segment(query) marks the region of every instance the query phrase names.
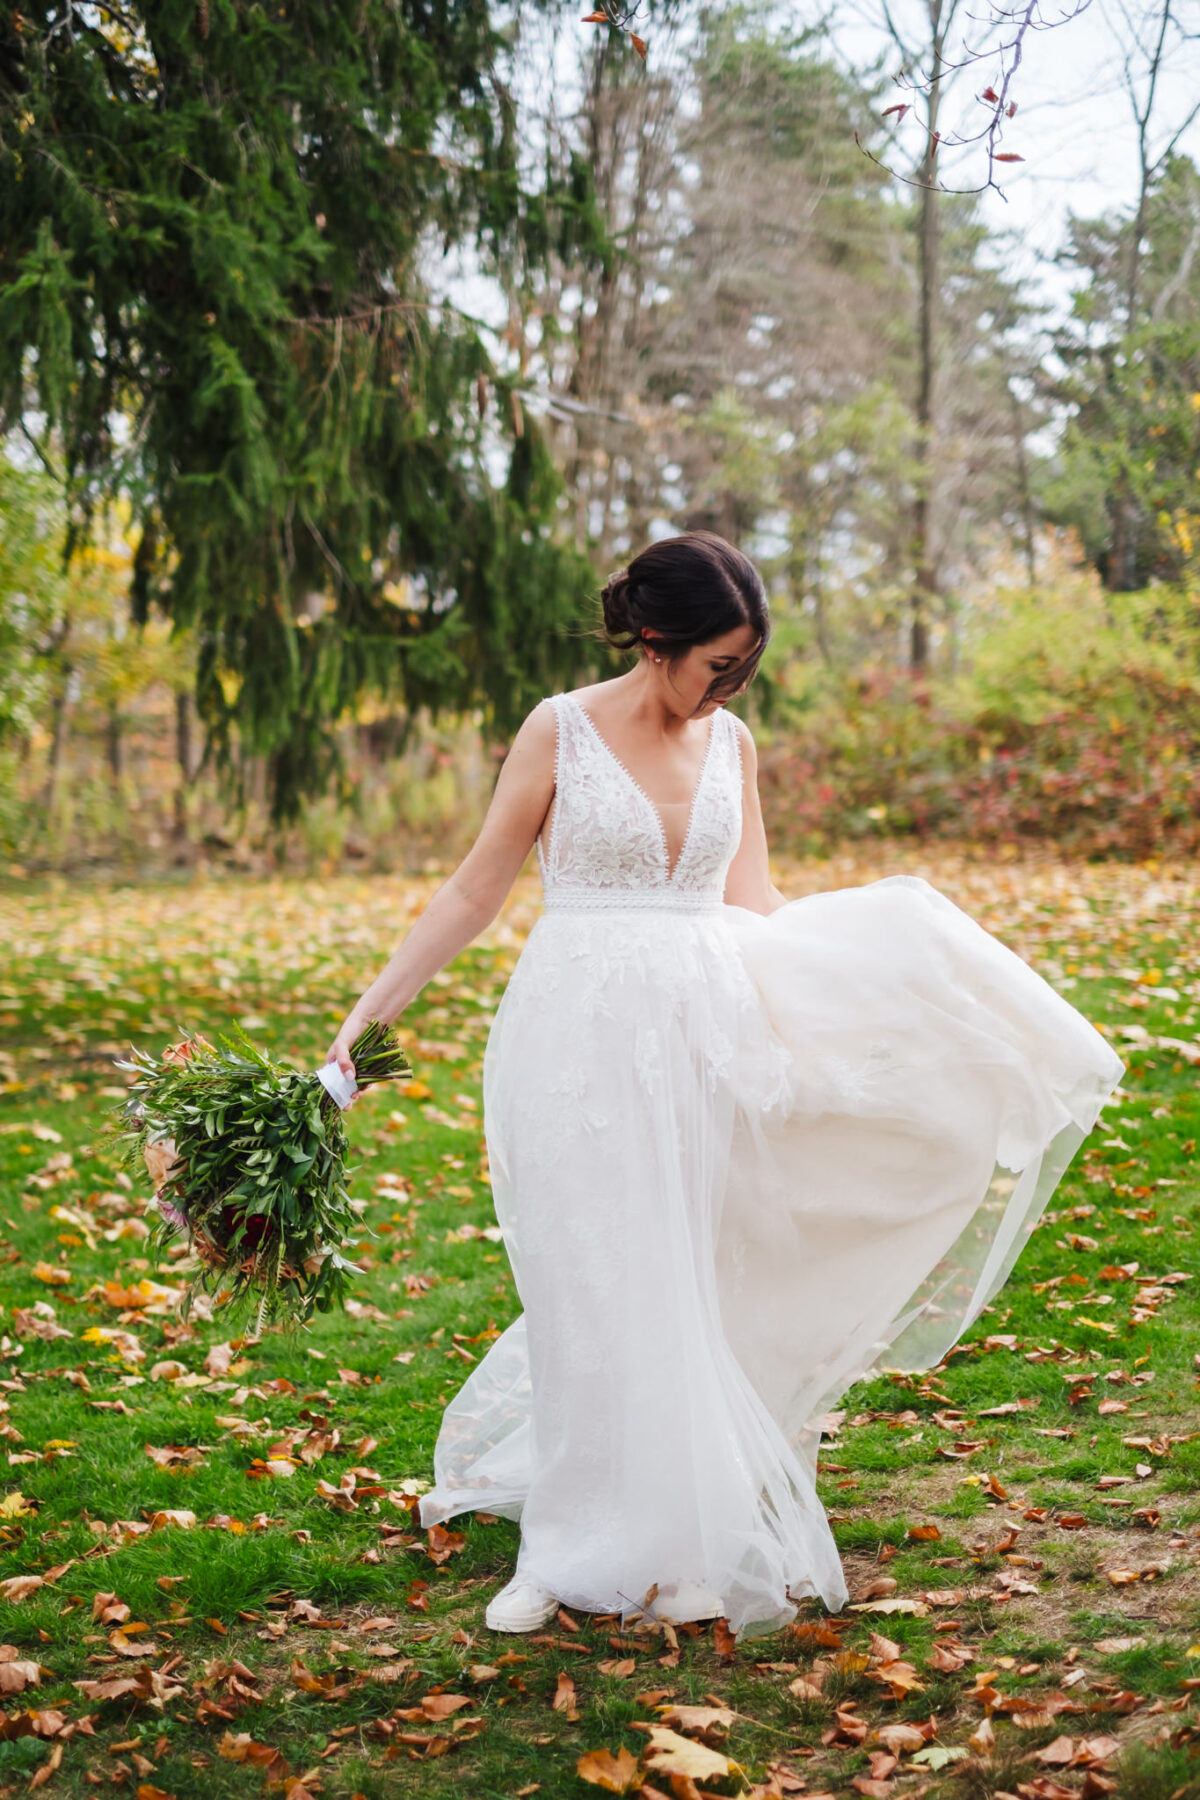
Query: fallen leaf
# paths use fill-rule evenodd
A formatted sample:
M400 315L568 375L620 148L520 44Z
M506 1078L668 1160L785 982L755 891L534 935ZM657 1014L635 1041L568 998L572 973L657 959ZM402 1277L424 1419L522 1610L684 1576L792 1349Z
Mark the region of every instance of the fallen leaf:
M0 1660L0 1695L21 1694L26 1687L38 1685L40 1680L40 1671L38 1662L13 1655L6 1660ZM0 1650L11 1650L12 1646L0 1646Z
M621 1747L615 1756L606 1749L592 1750L581 1756L576 1763L576 1772L585 1781L612 1793L625 1794L633 1792L642 1786L642 1776L639 1765L628 1749Z
M903 1597L893 1596L869 1602L853 1604L849 1610L862 1611L879 1614L905 1614L915 1616L926 1616L930 1609L923 1601Z
M43 1577L34 1575L19 1575L0 1580L0 1598L13 1603L19 1603L45 1585Z
M264 1743L256 1742L249 1733L232 1734L227 1730L216 1745L218 1755L231 1762L247 1764L264 1770L267 1781L280 1782L289 1774L289 1766L281 1751Z
M664 1725L687 1736L697 1738L711 1745L719 1745L724 1742L736 1715L731 1709L721 1706L670 1705L658 1708Z
M643 1762L652 1773L670 1778L681 1777L699 1784L740 1776L744 1773L737 1764L720 1752L681 1735L663 1726L655 1726L650 1729L649 1742L643 1753Z
M579 1716L576 1704L576 1691L574 1682L570 1675L563 1671L558 1674L556 1690L552 1700L552 1709L562 1712L569 1721L575 1722Z

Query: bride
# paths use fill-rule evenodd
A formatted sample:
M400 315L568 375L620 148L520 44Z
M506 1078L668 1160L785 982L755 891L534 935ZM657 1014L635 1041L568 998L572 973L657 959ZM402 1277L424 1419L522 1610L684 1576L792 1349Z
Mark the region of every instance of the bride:
M821 1414L870 1367L928 1368L937 1362L998 1289L1124 1067L1094 1028L1020 959L923 880L902 876L788 902L771 883L751 732L723 707L753 676L770 632L764 588L754 564L719 536L692 531L648 546L602 590L607 638L638 657L627 674L542 701L516 733L478 840L349 1015L328 1054L353 1078L349 1044L368 1019L395 1020L426 982L492 921L536 841L545 901L497 1011L483 1063L484 1116L496 1208L523 1308L446 1407L435 1452L435 1486L420 1501L424 1526L475 1508L521 1520L516 1574L487 1607L486 1624L508 1633L537 1629L558 1607L687 1621L725 1615L732 1630L758 1634L786 1623L803 1595L840 1609L847 1597L839 1556L814 1485Z

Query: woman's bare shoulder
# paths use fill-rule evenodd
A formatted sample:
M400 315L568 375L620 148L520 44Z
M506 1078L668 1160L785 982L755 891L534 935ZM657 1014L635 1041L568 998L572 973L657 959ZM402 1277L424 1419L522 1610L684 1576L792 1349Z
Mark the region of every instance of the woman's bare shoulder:
M752 732L744 720L730 711L727 715L735 728L742 753L743 759L751 763L756 759L756 743Z
M547 697L541 701L528 713L512 739L509 755L518 750L526 754L550 751L552 757L557 734L556 711L553 703L554 697Z
M567 691L564 697L583 703L605 694L616 685L620 678L614 677L588 684Z

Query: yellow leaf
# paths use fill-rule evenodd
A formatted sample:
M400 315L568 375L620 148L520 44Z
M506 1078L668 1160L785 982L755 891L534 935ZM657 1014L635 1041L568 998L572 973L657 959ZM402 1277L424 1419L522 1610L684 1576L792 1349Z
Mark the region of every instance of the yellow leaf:
M622 1747L615 1756L606 1749L589 1751L579 1758L576 1765L577 1773L583 1780L612 1793L624 1794L635 1791L643 1785L638 1763L627 1748Z
M35 1277L47 1285L60 1287L69 1284L72 1278L70 1271L59 1266L49 1264L44 1261L39 1260L32 1271Z
M686 1778L698 1784L742 1775L742 1768L722 1753L684 1737L662 1726L651 1727L648 1745L642 1756L646 1767L656 1775Z

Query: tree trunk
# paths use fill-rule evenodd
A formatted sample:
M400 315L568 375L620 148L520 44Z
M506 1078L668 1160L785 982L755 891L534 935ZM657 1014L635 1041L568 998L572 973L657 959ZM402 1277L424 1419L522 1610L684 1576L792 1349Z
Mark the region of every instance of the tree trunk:
M61 678L54 698L52 710L51 741L46 776L41 798L42 814L48 814L54 805L67 737L69 704L68 692L74 667L73 662L67 660L62 663L60 672Z
M40 652L52 666L56 664L59 678L52 704L51 719L51 741L46 774L40 802L43 813L48 812L55 799L67 732L67 714L73 663L65 654L73 623L71 615L66 613L55 628L51 638Z
M921 170L922 190L919 235L919 361L917 407L916 465L917 490L913 511L913 584L910 620L910 665L914 673L923 674L928 665L929 619L939 587L931 553L931 460L934 399L936 306L939 280L940 219L936 187L938 163L938 127L944 43L942 0L929 0L933 78L930 91L927 147Z
M1012 410L1014 449L1019 488L1025 557L1029 586L1034 587L1036 578L1033 501L1030 485L1024 430L1019 400L1009 381L1007 385Z
M125 764L123 728L120 709L116 701L109 702L106 731L106 752L108 764L114 784L119 784L124 773Z
M192 779L192 723L190 694L185 690L178 690L175 699L176 751L178 778L173 798L174 820L174 834L177 839L185 839L187 834L186 795Z

